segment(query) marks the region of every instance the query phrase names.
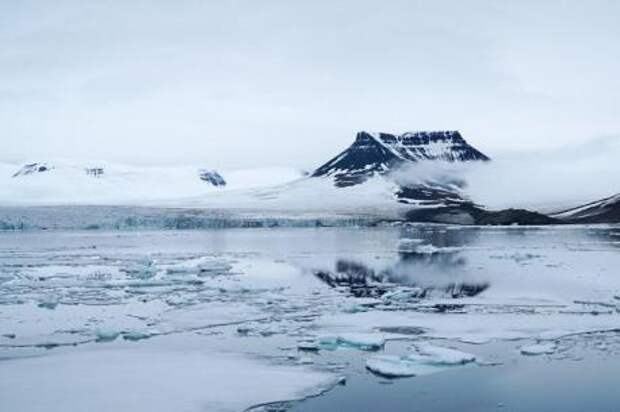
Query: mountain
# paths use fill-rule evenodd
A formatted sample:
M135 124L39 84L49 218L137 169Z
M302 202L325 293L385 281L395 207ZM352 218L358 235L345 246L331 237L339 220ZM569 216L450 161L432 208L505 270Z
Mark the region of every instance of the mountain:
M407 132L401 135L397 135L386 133L372 133L361 131L357 135L355 140L351 146L319 168L311 175L315 177L332 177L335 185L339 187L345 187L360 184L374 176L387 174L394 171L403 165L424 161L466 162L471 161L486 161L491 160L487 156L468 144L458 131Z
M488 157L467 143L457 131L405 133L401 135L360 132L349 148L308 176L295 169L285 168L272 168L222 172L190 165L138 167L103 162L51 160L47 163L31 163L23 167L0 168L0 205L108 205L184 207L207 208L214 210L256 211L263 214L269 211L316 214L352 213L396 219L409 209L416 207L443 207L471 203L465 194L464 183L457 173L446 169L446 163L477 161L488 161ZM417 165L415 169L408 169L407 165Z
M571 223L620 223L620 194L616 194L616 195L593 202L577 207L555 213L550 216Z

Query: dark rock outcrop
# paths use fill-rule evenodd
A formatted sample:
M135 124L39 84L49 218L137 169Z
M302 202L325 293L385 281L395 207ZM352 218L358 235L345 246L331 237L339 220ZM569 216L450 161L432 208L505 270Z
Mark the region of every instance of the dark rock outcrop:
M567 223L581 223L585 224L606 223L620 223L620 194L606 198L577 207L552 214L551 216Z
M523 209L508 209L496 211L487 210L470 203L466 204L444 207L420 208L409 211L406 216L406 220L412 222L442 223L447 224L476 225L494 225L498 226L517 225L544 225L559 224L564 223L560 220L537 212L530 211Z
M217 171L213 170L200 170L199 175L200 179L213 185L213 186L220 187L226 186L226 181Z

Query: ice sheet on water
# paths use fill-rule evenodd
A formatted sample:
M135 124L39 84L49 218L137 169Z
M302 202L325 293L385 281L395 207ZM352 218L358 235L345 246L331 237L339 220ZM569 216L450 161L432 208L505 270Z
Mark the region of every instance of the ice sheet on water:
M379 355L369 358L366 363L367 369L376 374L388 377L405 377L425 375L442 371L452 367L461 366L472 363L476 361L475 355L448 348L424 344L415 346L415 352L404 356L388 355Z
M523 345L520 349L521 354L528 356L535 356L547 354L552 354L556 352L557 348L557 344L554 342L543 342L524 346Z
M470 354L457 350L444 347L430 345L428 344L416 344L414 347L417 353L408 356L409 359L414 359L418 358L421 361L438 365L447 365L445 366L460 365L470 363L475 361L476 359L475 355Z

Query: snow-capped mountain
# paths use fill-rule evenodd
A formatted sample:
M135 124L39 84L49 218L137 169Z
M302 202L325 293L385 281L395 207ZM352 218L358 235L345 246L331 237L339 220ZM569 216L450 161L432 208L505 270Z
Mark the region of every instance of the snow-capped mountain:
M271 168L248 170L217 171L199 166L177 166L138 167L101 162L49 161L13 166L11 172L5 173L6 165L0 165L0 205L108 205L190 207L224 210L340 212L346 213L353 210L392 216L414 206L433 207L460 204L469 202L463 191L463 182L453 174L422 173L422 169L440 170L448 163L490 160L487 156L468 144L458 132L419 132L400 135L360 132L352 146L307 177L301 170L285 168Z
M565 221L575 223L620 223L620 194L616 194L616 195L593 202L577 207L555 213L550 216Z
M322 177L327 176L333 178L335 186L344 187L359 184L378 174L387 174L406 164L427 161L463 162L470 161L486 161L491 160L487 156L468 144L458 131L407 132L401 135L397 135L386 133L371 133L362 131L357 134L354 144L319 168L313 173L312 177Z

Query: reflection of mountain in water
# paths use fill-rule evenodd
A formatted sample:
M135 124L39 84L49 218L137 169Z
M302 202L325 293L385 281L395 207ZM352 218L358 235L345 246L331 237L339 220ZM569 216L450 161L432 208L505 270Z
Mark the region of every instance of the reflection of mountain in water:
M452 231L443 229L431 230L423 228L406 230L402 233L398 250L398 262L386 268L377 269L358 261L347 259L339 259L332 270L314 270L316 277L331 287L340 289L356 297L381 297L393 299L397 296L399 301L416 300L433 297L455 298L470 297L478 295L490 286L488 282L477 282L463 279L463 275L466 271L467 260L461 253L462 248L475 242L479 235L478 231Z
M355 297L381 297L403 286L407 287L407 295L401 295L400 300L404 297L411 300L417 300L439 295L443 297L455 298L470 297L478 295L490 286L488 282L451 282L440 285L425 284L419 281L415 280L414 276L403 274L400 264L392 268L376 271L361 263L344 260L338 260L334 271L324 271L318 270L313 273L317 278L334 288L341 288ZM454 261L463 264L462 258Z
M401 232L399 243L394 247L398 253L398 261L385 268L378 268L353 259L338 259L333 270L317 270L313 272L316 277L331 287L339 289L356 297L367 297L382 298L390 302L399 302L416 301L433 297L442 298L459 298L476 296L489 288L490 284L469 279L467 267L467 260L462 253L463 248L477 242L480 234L478 230L447 230L441 227L409 227Z

